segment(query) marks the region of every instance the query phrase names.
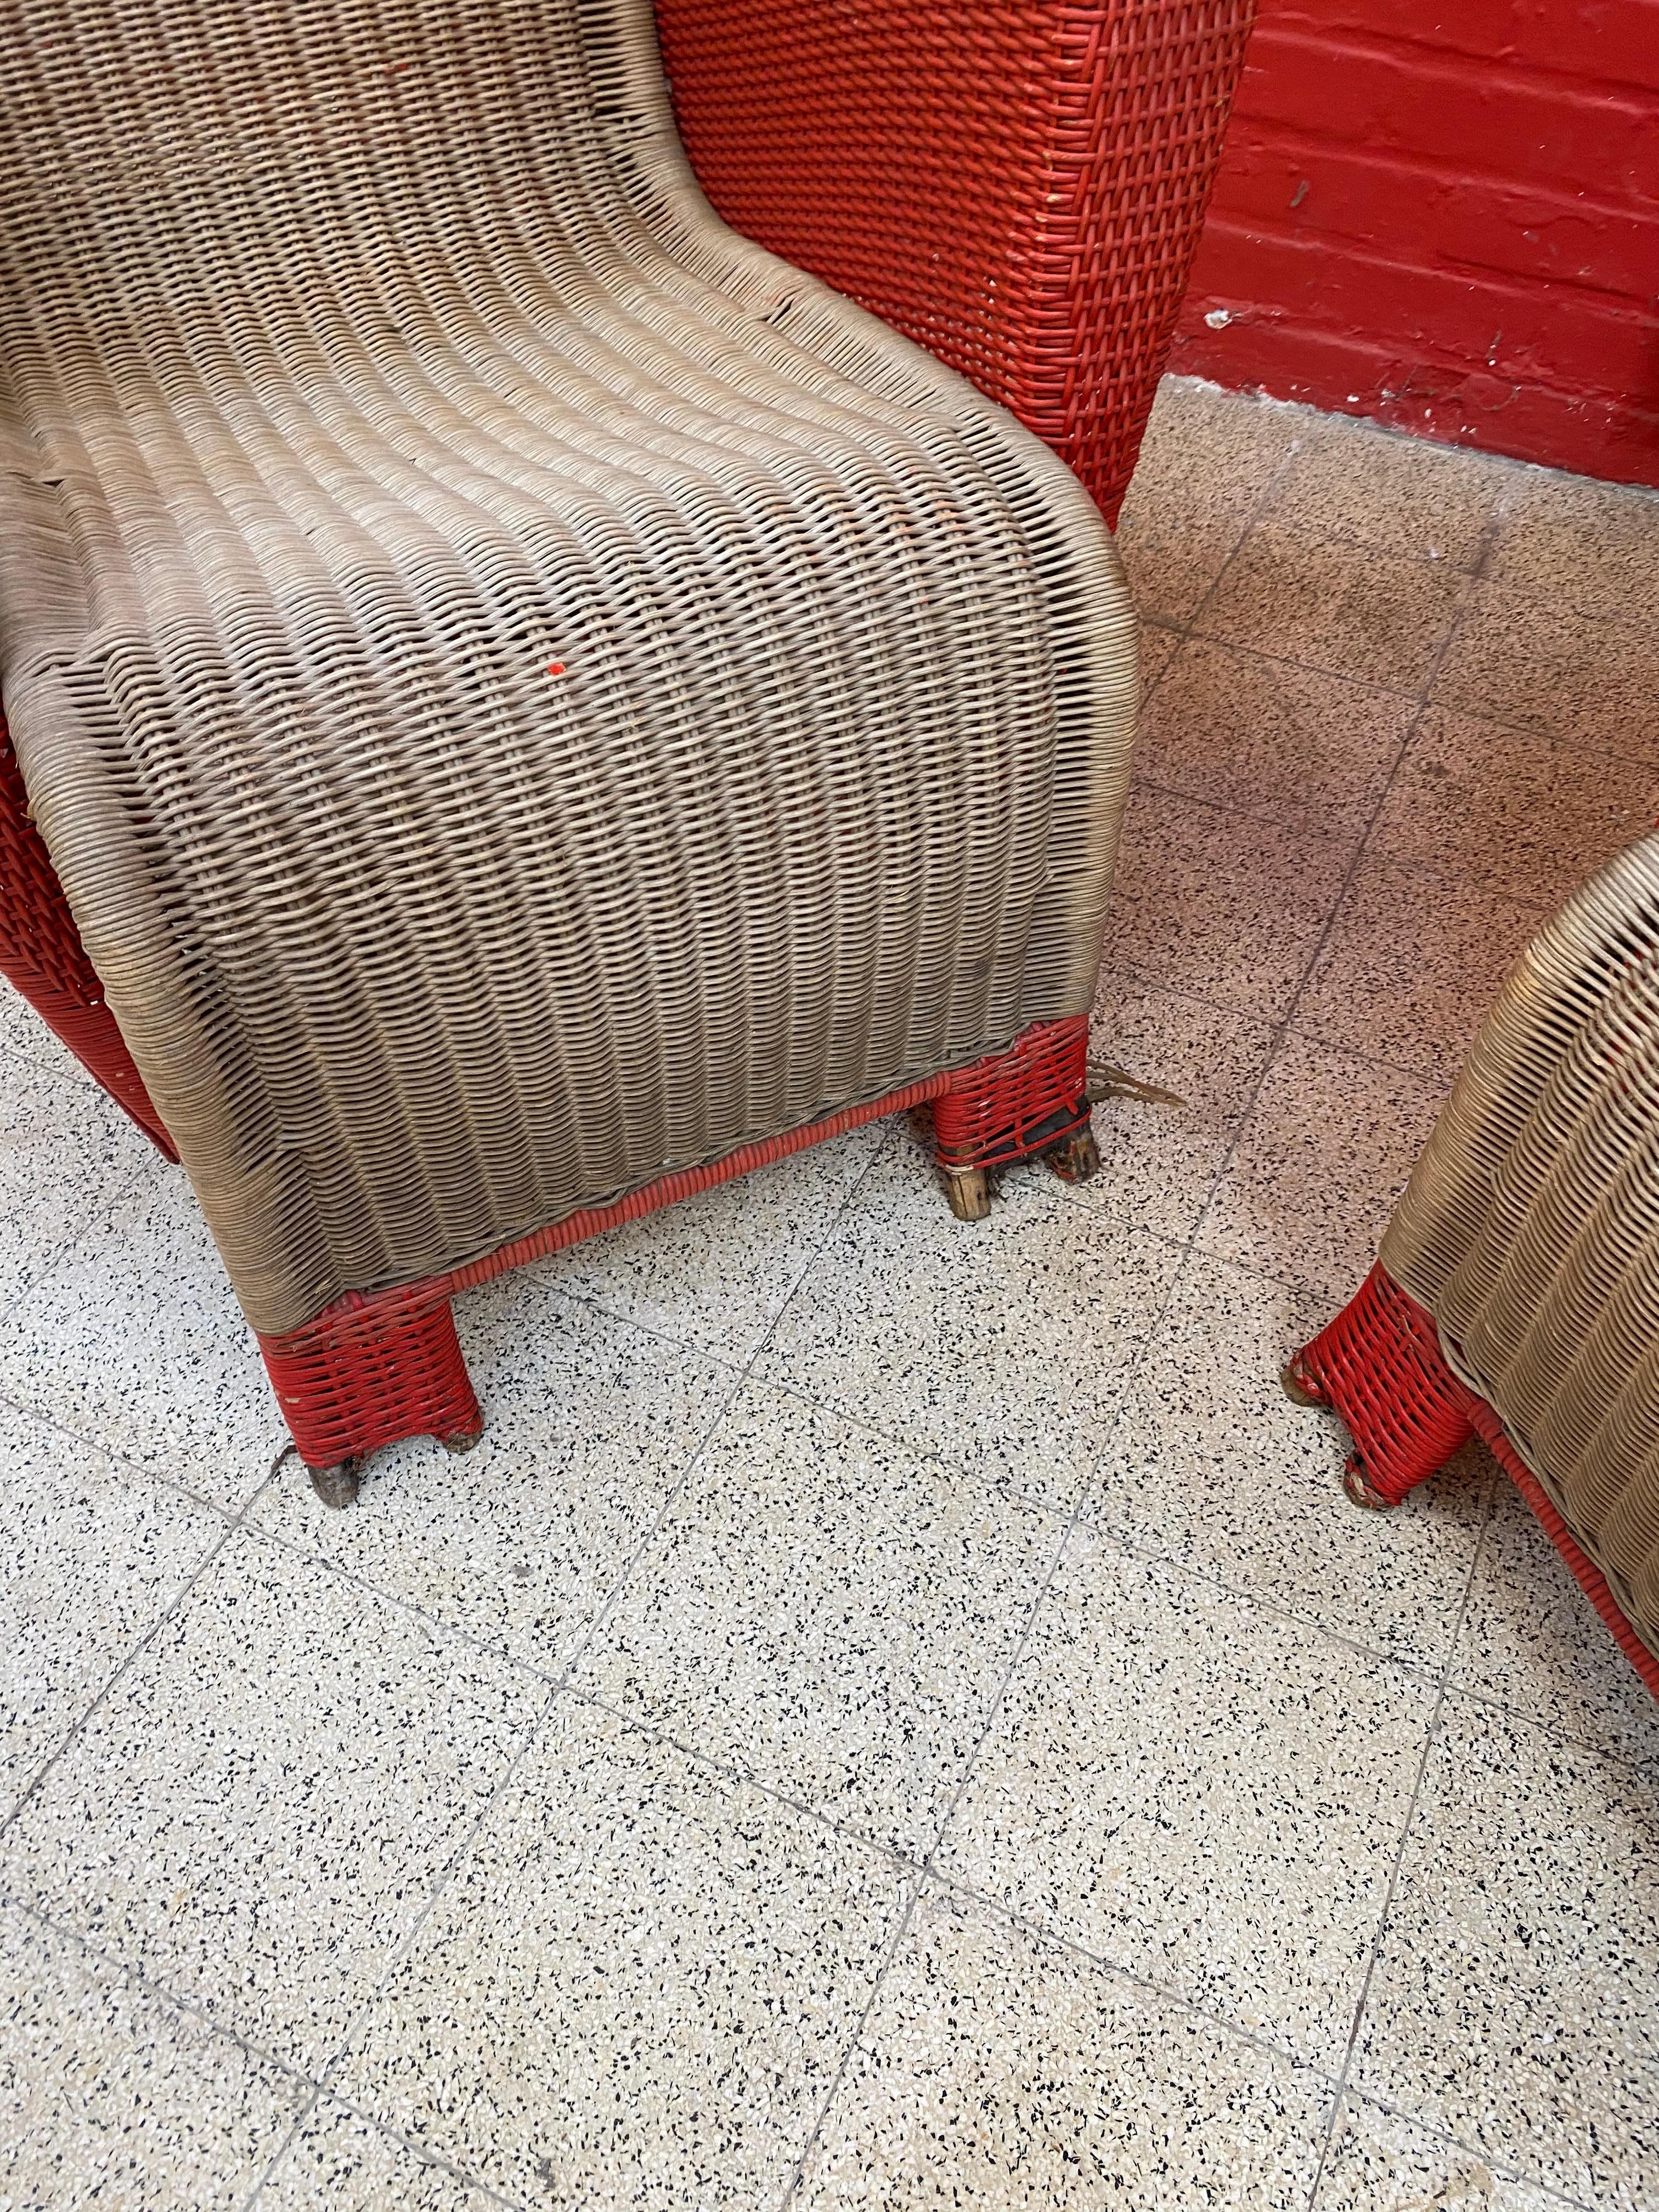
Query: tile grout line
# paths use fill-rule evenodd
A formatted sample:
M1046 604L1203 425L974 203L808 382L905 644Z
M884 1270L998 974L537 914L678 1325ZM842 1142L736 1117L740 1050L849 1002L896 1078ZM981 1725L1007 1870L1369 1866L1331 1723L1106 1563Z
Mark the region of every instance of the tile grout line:
M1001 1491L943 1454L924 1452L908 1438L814 1395L793 1380L769 1375L763 1385L918 1459L935 1458L951 1475L977 1480L1005 1507L1041 1516L1066 1534L1074 1522L1121 1555L1167 1569L1180 1578L1220 1593L1358 1656L1431 1683L1438 1680L1434 1663L1345 1633L1283 1600L1226 1579L1219 1571L1114 1532L1085 1509L1089 1495L1109 1452L1121 1411L1126 1412L1136 1372L1193 1261L1233 1270L1321 1306L1334 1294L1233 1256L1215 1254L1186 1238L1096 1207L1056 1181L1055 1195L1090 1213L1097 1223L1166 1245L1180 1255L1171 1295L1148 1324L1145 1345L1137 1339L1112 1374L1123 1382L1101 1457L1079 1480L1077 1510L1017 1486ZM1453 1692L1501 1711L1557 1741L1607 1757L1637 1773L1644 1761L1510 1705L1501 1698L1453 1686ZM1485 1514L1475 1538L1477 1553L1485 1538ZM650 1731L652 1725L620 1714L617 1716ZM757 1787L768 1787L743 1769ZM823 1819L805 1804L798 1808ZM1029 1171L1031 1162L1013 1164Z
M1339 850L1348 842L1348 834L1308 826L1258 804L1231 799L1220 799L1184 785L1136 775L1131 791L1170 800L1231 820L1249 821L1294 837L1302 844ZM1370 848L1373 860L1424 886L1449 894L1466 894L1472 890L1492 903L1546 920L1558 909L1561 898L1522 896L1514 891L1472 884L1434 861L1378 846ZM1422 715L1437 711L1431 701L1421 702ZM1565 887L1561 897L1569 896L1573 885ZM1412 718L1413 731L1421 714Z
M526 2212L523 2199L509 2197L466 2167L459 2166L430 2147L404 2135L399 2129L378 2120L346 2096L319 2087L271 2163L239 2208L239 2212L252 2212L276 2168L324 2097L357 2120L375 2135L398 2145L426 2169L447 2174L483 2198L487 2203L504 2208L504 2212Z
M314 2087L312 2077L292 2061L254 2041L230 2025L214 2018L199 1998L184 1996L161 1982L144 1968L123 1960L104 1949L83 1932L62 1923L24 1898L8 1898L3 1901L27 1919L77 1950L82 1957L112 1976L129 1980L168 2008L198 2021L213 2040L226 2042L263 2065L271 2066L291 2080Z
M1407 1652L1365 1643L1297 1608L1286 1601L1230 1581L1213 1569L1132 1539L1107 1528L1084 1510L1095 1468L1079 1479L1077 1514L1051 1500L1017 1488L1001 1492L942 1455L921 1453L909 1441L817 1398L793 1382L769 1377L763 1386L920 1460L935 1457L945 1476L976 1480L1001 1506L1048 1522L1062 1540L1074 1522L1122 1557L1163 1568L1183 1581L1206 1588L1363 1658L1429 1682L1437 1679L1432 1666ZM295 1557L314 1562L342 1583L418 1620L441 1638L455 1639L491 1663L523 1674L536 1684L602 1710L629 1729L667 1745L711 1770L740 1780L835 1833L896 1857L906 1865L920 1869L922 1863L905 1849L830 1815L765 1779L741 1762L718 1758L678 1736L662 1723L623 1711L599 1692L577 1687L572 1679L573 1668L591 1645L591 1632L561 1668L544 1668L426 1609L421 1603L380 1585L308 1547L302 1540L253 1522L250 1532ZM1596 1742L1524 1714L1516 1716L1552 1738L1590 1752L1602 1749ZM656 1331L648 1331L626 1316L606 1316L674 1349L714 1358L696 1344ZM1308 1288L1249 1267L1246 1263L1224 1260L1211 1263L1234 1267L1308 1298L1316 1295ZM687 1476L735 1401L735 1389L722 1402L688 1464ZM658 1521L641 1541L629 1571L660 1531L661 1521L682 1490L677 1481ZM1156 1230L1123 1224L1183 1252L1182 1241ZM1640 1761L1610 1752L1605 1754L1637 1771ZM1479 1699L1506 1712L1512 1711L1500 1698ZM605 1612L620 1584L606 1593ZM1189 1256L1205 1261L1211 1256L1199 1250ZM810 1261L800 1270L800 1279L810 1271Z
M1137 701L1136 729L1150 702L1186 646L1196 635L1195 626L1213 591L1229 568L1249 535L1268 512L1274 492L1301 448L1294 434L1288 447L1271 472L1259 495L1246 511L1237 538L1188 616L1176 622L1144 612L1136 606L1138 651L1139 625L1151 624L1171 633L1181 641ZM1124 581L1128 586L1127 564L1124 562ZM1121 532L1120 527L1113 532L1115 545Z
M235 1526L266 1488L278 1462L291 1447L283 1445L257 1482L252 1483L241 1506L233 1507L221 1502L207 1492L191 1488L185 1481L139 1462L111 1443L73 1425L57 1413L30 1403L0 1388L0 1407L108 1462L125 1486L137 1492L152 1487Z
M1480 1539L1471 1558L1460 1603L1445 1649L1445 1656L1413 1784L1351 2021L1348 2039L1328 2117L1319 2160L1308 2199L1307 2212L1314 2212L1334 2137L1336 2123L1348 2086L1370 1991L1381 1956L1431 1758L1439 1734L1457 1642L1461 1635L1492 1511L1492 1493L1490 1490Z
M6 1838L49 1776L144 1653L148 1651L246 1523L246 1516L272 1480L275 1464L234 1516L222 1516L226 1523L197 1566L147 1630L127 1650L94 1697L46 1757L12 1808L0 1821L0 1842Z
M1532 2179L1510 2159L1492 2159L1484 2148L1422 2118L1386 2098L1358 2090L1352 2094L1363 2102L1448 2148L1462 2151L1481 2165L1495 2164L1506 2170L1528 2191L1550 2199L1565 2209L1563 2212L1597 2212L1598 2208L1548 2183ZM1451 2201L1442 2196L1417 2207L1406 2207L1406 2212L1451 2212ZM1304 2212L1312 2212L1311 2203ZM1607 2212L1605 2204L1598 2212Z
M785 1298L739 1366L733 1363L732 1388L678 1481L665 1499L650 1528L609 1589L559 1679L559 1689L566 1687L609 1620L647 1552L654 1544L673 1508L686 1491L708 1447L752 1378L756 1367L785 1310L824 1250L892 1140L893 1132L890 1127L850 1185L791 1284Z
M555 1300L566 1299L672 1351L702 1358L717 1370L726 1387L653 1520L604 1594L592 1620L561 1666L545 1668L427 1609L425 1606L356 1571L292 1534L252 1522L251 1532L297 1558L316 1564L342 1583L416 1619L443 1638L453 1638L484 1657L558 1693L569 1687L570 1678L696 1470L706 1449L747 1384L764 1339L744 1358L716 1353L701 1343L649 1326L590 1298L532 1276L526 1285ZM886 1146L884 1137L851 1184L790 1285L792 1297ZM266 1492L277 1468L295 1449L286 1445L247 1510Z
M368 2013L412 1947L451 1879L539 1737L541 1730L560 1693L552 1686L526 1725L522 1741L504 1764L501 1773L474 1819L453 1844L441 1865L430 1892L402 1942L396 1945L373 1986L349 2016L331 2055L325 2058L314 2075L305 2076L313 2086L313 2095L278 2146L251 2192L242 2201L241 2212L250 2212L322 2095L334 2095L331 2081Z
M1192 1237L1194 1244L1237 1150L1239 1142L1255 1109L1267 1079L1296 1023L1297 1012L1316 974L1326 947L1370 847L1370 840L1428 707L1428 695L1462 618L1462 608L1450 623L1424 679L1417 709L1405 729L1376 799L1297 985L1276 1024L1264 1063L1234 1127L1232 1136L1201 1209ZM1488 517L1486 534L1472 580L1479 577L1496 535L1498 519L1495 513Z
M1158 2008L1216 2027L1229 2038L1285 2063L1334 2087L1338 2077L1331 2069L1283 2042L1248 2027L1168 1984L1160 1983L1042 1924L997 1897L954 1876L935 1870L931 1877L946 1890L985 1909L1039 1946L1066 1954L1112 1981L1128 1986L1150 2008Z
M1124 1364L1124 1387L1113 1407L1102 1449L1077 1484L1063 1525L1060 1527L1046 1574L1028 1605L1021 1632L994 1694L988 1702L983 1723L963 1765L960 1778L934 1827L933 1838L921 1866L921 1875L900 1929L873 1983L866 2003L855 2025L779 2203L779 2212L787 2212L802 2185L806 2166L879 1996L897 1950L929 1878L951 1885L935 1867L937 1853L972 1779L981 1751L997 1722L1011 1681L1023 1658L1041 1611L1054 1584L1078 1523L1083 1504L1109 1453L1126 1407L1130 1384L1172 1300L1185 1263L1183 1259L1172 1271L1170 1287ZM1060 1516L1050 1510L1048 1518L1058 1522Z
M1082 1501L1099 1477L1117 1435L1129 1392L1191 1260L1199 1231L1236 1150L1239 1136L1254 1110L1267 1072L1275 1059L1335 920L1369 836L1424 710L1420 695L1418 713L1411 718L1373 811L1285 1016L1275 1026L1263 1067L1236 1124L1233 1137L1213 1177L1165 1297L1139 1340L1126 1366L1125 1388L1115 1406L1102 1452L1078 1488L1064 1531L1044 1581L1030 1606L1013 1654L988 1710L987 1721L964 1765L962 1778L936 1832L923 1872L932 1873L937 1851L971 1780L981 1753L999 1715L1010 1683L1028 1644L1037 1615L1048 1597L1078 1522ZM787 2212L800 2185L805 2167L884 1979L890 1960L884 1966L822 2106L781 2203L780 2212ZM1252 518L1209 588L1213 592L1255 522L1255 510ZM1267 501L1293 456L1288 453L1271 478L1261 501ZM1208 598L1208 592L1193 617L1195 622ZM1443 654L1454 623L1441 647Z
M1337 2074L1287 2045L1250 2030L1169 1986L1146 1978L1076 1942L1035 1923L1000 1899L948 1875L934 1875L946 1887L982 1906L1039 1944L1064 1953L1115 1981L1129 1984L1150 2004L1214 2025L1231 2038L1324 2081L1333 2090L1333 2115L1346 2087ZM1484 2149L1382 2098L1356 2090L1364 2101L1443 2143L1484 2161L1489 2155ZM1594 2212L1583 2201L1548 2183L1531 2180L1512 2159L1498 2159L1524 2182L1576 2212ZM1310 2211L1322 2175L1316 2174L1307 2209ZM1431 1744L1431 1734L1425 1738L1425 1752ZM1421 2212L1436 2212L1431 2205Z
M0 1823L0 1837L4 1835L60 1759L67 1753L92 1717L188 1597L237 1533L244 1530L302 1560L319 1565L350 1588L417 1619L443 1638L452 1638L496 1664L538 1685L545 1693L539 1708L528 1724L523 1743L509 1760L497 1786L465 1835L453 1847L441 1868L426 1905L372 1990L349 2022L335 2053L313 2077L273 2053L261 2053L259 2048L201 2015L214 2033L226 2035L254 2055L268 2057L286 2071L312 2085L313 2094L273 2154L244 2207L251 2207L298 2135L322 2094L334 2095L328 2076L345 2053L365 2012L411 1948L428 1915L524 1757L527 1754L559 1697L567 1694L609 1711L600 1700L571 1688L569 1680L641 1559L655 1539L668 1513L691 1479L707 1448L731 1410L782 1310L782 1306L742 1366L714 1361L731 1376L731 1386L720 1400L678 1480L674 1483L650 1529L647 1531L607 1594L592 1622L562 1668L551 1674L482 1643L465 1631L425 1613L422 1608L350 1571L249 1518L270 1488L282 1463L292 1455L292 1444L283 1445L266 1474L234 1514L189 1492L177 1492L202 1505L227 1523L205 1556L143 1637L134 1644L91 1702L43 1761L11 1810ZM873 1146L859 1175L854 1177L793 1279L788 1297L792 1296L840 1224L857 1194L894 1137L890 1129ZM168 2002L200 2014L200 2008L188 2003L167 1987L79 1933L73 1937L88 1954L103 1961L113 1972L138 1976L147 1988ZM883 1850L897 1863L906 1863L905 1855L872 1843L868 1838L828 1821L808 1807L797 1805L777 1791L769 1790L741 1769L728 1770L778 1801L866 1848ZM47 1425L124 1466L127 1464L100 1445L26 1407L17 1408L28 1418L42 1419ZM18 1899L21 1908L59 1934L71 1934ZM614 1715L624 1725L647 1735L659 1735L623 1715ZM680 1747L700 1765L720 1771L706 1755ZM659 1334L656 1339L682 1350L698 1351L698 1347ZM137 1468L134 1472L171 1490L177 1487ZM459 2167L453 2170L482 2189L489 2186ZM625 1317L606 1316L632 1328L640 1327Z

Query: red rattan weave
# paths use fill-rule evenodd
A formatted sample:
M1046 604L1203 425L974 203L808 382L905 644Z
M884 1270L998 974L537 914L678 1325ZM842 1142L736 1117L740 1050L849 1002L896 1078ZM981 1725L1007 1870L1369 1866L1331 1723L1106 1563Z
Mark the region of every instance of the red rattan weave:
M1433 1317L1377 1264L1352 1301L1290 1364L1287 1379L1308 1397L1337 1412L1356 1446L1346 1471L1350 1492L1365 1504L1394 1505L1418 1484L1438 1471L1473 1434L1480 1433L1519 1490L1650 1692L1659 1698L1659 1658L1639 1638L1600 1570L1577 1543L1545 1488L1516 1449L1496 1411L1460 1381L1443 1356Z
M170 1159L178 1156L104 999L101 983L88 958L49 854L29 814L27 795L4 721L0 714L0 971Z
M1432 1318L1376 1265L1349 1304L1290 1363L1289 1377L1308 1397L1336 1408L1348 1428L1356 1448L1347 1464L1347 1486L1358 1503L1380 1505L1395 1504L1416 1485L1439 1470L1473 1434L1468 1393L1444 1365Z
M738 229L849 294L968 376L1060 453L1114 520L1128 482L1178 313L1253 14L1253 0L981 0L972 6L934 9L908 1L656 0L659 25L678 120L694 167L718 210Z

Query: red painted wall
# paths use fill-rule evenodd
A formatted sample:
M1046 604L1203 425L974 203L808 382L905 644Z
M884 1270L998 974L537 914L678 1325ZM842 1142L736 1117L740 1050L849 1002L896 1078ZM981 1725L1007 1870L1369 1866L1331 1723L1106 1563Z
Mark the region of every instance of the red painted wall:
M1171 365L1177 371L1371 417L1425 434L1623 481L1659 483L1659 0L1260 0L1257 27Z

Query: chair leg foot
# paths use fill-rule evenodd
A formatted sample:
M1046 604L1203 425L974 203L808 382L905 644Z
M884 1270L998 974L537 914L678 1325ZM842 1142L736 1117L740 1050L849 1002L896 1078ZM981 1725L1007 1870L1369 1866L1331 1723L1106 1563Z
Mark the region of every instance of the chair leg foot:
M309 1467L307 1470L315 1493L325 1506L333 1509L343 1509L355 1503L359 1496L362 1457L352 1456L328 1468Z
M1299 1370L1299 1355L1285 1364L1280 1372L1279 1380L1284 1394L1292 1403L1304 1407L1318 1407L1329 1404L1328 1398L1303 1376Z
M984 1169L945 1165L941 1169L952 1214L959 1220L972 1222L988 1218L991 1210L988 1179Z
M443 1437L441 1440L446 1450L453 1455L464 1454L474 1449L482 1440L483 1431L482 1419L476 1426L454 1431Z
M1060 1179L1070 1184L1088 1181L1098 1172L1102 1164L1099 1149L1091 1130L1086 1127L1072 1133L1046 1154L1049 1167Z
M1343 1487L1349 1498L1358 1506L1371 1510L1389 1510L1401 1501L1386 1496L1373 1487L1364 1474L1364 1464L1355 1454L1346 1462L1342 1477Z

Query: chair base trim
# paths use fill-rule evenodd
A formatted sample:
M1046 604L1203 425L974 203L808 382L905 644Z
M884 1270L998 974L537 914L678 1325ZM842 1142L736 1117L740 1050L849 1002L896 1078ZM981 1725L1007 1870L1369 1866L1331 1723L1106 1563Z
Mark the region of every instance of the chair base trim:
M375 1293L349 1292L295 1331L258 1337L267 1371L301 1458L329 1502L349 1503L361 1459L383 1444L428 1435L459 1449L480 1434L483 1421L456 1336L450 1303L456 1293L865 1123L931 1101L934 1107L938 1157L955 1204L961 1180L1036 1153L1054 1154L1062 1176L1086 1167L1081 1133L1087 1133L1086 1018L1074 1017L1030 1027L1005 1051L953 1072L946 1071L771 1138L742 1146L713 1163L672 1171L603 1206L587 1206L461 1267Z
M1377 1264L1348 1306L1290 1361L1282 1380L1297 1402L1328 1407L1340 1417L1355 1444L1343 1476L1350 1497L1368 1507L1390 1508L1440 1468L1474 1435L1479 1434L1520 1492L1650 1692L1659 1699L1659 1660L1625 1615L1604 1576L1576 1540L1549 1495L1514 1445L1495 1409L1460 1381L1444 1358L1433 1317Z

